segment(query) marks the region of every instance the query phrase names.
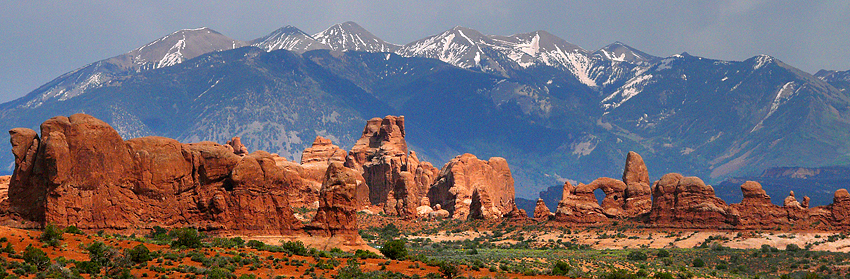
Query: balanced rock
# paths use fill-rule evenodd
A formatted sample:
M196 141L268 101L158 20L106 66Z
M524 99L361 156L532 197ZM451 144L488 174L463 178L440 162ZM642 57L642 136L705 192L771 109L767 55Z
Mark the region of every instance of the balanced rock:
M497 157L490 158L488 161L480 160L472 154L463 154L452 159L443 167L436 181L428 191L427 196L432 204L441 204L451 215L455 219L482 218L487 219L500 218L511 211L515 205L514 200L515 195L514 188L514 182L508 165L505 159Z
M784 206L790 208L794 208L803 209L802 205L801 204L795 197L794 191L790 191L789 196L785 198L784 202Z
M545 221L549 219L551 217L553 217L553 215L549 210L542 198L538 198L533 215L533 218L539 221Z

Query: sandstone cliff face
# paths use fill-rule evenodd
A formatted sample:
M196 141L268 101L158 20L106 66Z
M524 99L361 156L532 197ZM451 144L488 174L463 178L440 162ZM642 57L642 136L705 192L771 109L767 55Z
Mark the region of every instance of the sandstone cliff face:
M494 157L486 161L480 160L471 154L464 154L454 158L443 167L436 181L428 191L427 196L433 206L439 205L450 213L452 218L464 220L471 218L482 218L487 219L500 218L511 211L515 206L514 199L515 195L513 181L508 164L503 158Z
M415 217L421 198L425 196L427 189L433 182L437 170L429 163L421 163L413 152L409 151L405 139L404 116L387 116L383 118L374 118L369 120L360 138L345 158L345 166L360 172L369 188L369 200L371 204L381 206L387 214L408 217Z
M8 212L15 216L22 226L40 226L49 221L60 226L74 225L83 229L143 229L155 226L174 227L192 226L207 230L246 234L292 234L302 227L292 214L286 192L294 178L277 165L271 154L260 151L241 157L233 153L232 149L212 142L183 144L171 139L156 137L139 138L123 141L114 129L105 123L88 115L78 114L68 117L54 117L41 124L42 136L40 140L34 131L23 129L12 130L13 152L18 163L10 185Z

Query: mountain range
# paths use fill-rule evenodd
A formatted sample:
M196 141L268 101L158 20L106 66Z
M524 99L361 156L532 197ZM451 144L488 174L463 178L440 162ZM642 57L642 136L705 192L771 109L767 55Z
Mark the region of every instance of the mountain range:
M391 114L406 116L408 144L420 157L440 166L454 156L468 152L483 158L501 155L512 165L518 197L536 197L537 192L566 180L586 183L599 176L620 177L623 157L630 149L644 156L653 180L670 171L699 176L714 184L735 176L756 175L771 167L812 167L850 165L850 71L821 71L812 75L764 54L742 61L721 61L682 53L666 57L652 56L618 41L591 52L544 31L503 36L487 35L461 26L405 45L390 44L353 22L345 22L311 35L289 25L252 41L237 41L208 28L180 30L122 55L98 61L60 76L18 99L0 105L0 128L28 127L38 130L38 124L53 116L85 112L110 123L125 138L158 135L189 142L208 140L222 143L237 135L250 150L263 149L297 161L318 134L348 149L359 136L364 120ZM11 172L14 161L10 152L0 153L3 172Z

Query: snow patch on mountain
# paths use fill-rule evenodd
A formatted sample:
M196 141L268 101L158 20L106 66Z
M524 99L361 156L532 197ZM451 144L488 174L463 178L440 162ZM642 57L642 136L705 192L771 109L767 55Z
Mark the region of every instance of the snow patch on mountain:
M602 100L602 105L605 110L615 109L633 97L639 94L643 89L646 86L653 83L652 74L643 74L635 77L629 80L626 84Z

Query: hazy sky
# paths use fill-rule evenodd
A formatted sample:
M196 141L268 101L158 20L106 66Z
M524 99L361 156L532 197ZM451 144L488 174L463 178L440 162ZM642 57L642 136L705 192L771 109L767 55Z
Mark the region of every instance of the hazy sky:
M537 30L545 30L585 49L595 50L615 41L620 41L653 55L664 56L684 52L703 57L727 60L742 60L758 54L767 54L810 73L821 69L850 70L850 0L823 1L812 0L794 1L747 0L737 1L437 1L311 1L208 1L198 5L196 1L147 1L89 0L85 1L1 0L0 5L0 103L22 96L60 75L101 59L119 55L180 29L207 26L237 40L251 40L265 35L284 25L293 25L310 34L317 33L336 23L354 21L388 42L403 44L438 33L458 25L476 29L485 34L509 35Z

